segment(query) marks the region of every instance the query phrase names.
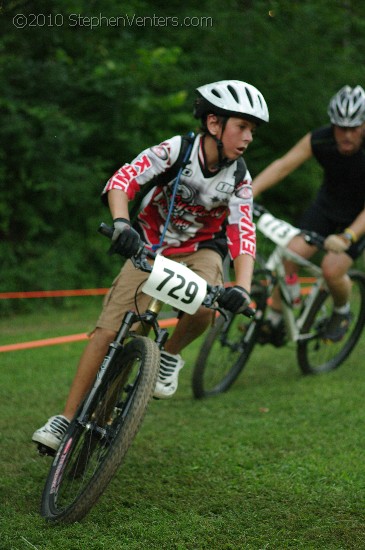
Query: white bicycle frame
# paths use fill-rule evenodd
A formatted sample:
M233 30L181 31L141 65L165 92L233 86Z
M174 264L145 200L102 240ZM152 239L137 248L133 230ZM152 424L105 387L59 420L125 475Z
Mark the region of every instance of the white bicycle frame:
M287 336L289 340L296 342L310 338L310 334L299 334L307 318L313 304L321 290L328 289L323 276L321 268L303 257L288 249L288 245L293 238L301 232L299 229L294 227L285 221L277 218L268 213L264 213L258 220L257 227L263 235L277 245L265 264L265 268L269 271L274 273L279 287L282 300L282 312L287 331ZM316 280L305 302L305 306L299 317L295 317L288 288L285 279L285 269L283 261L286 259L291 260L314 276Z

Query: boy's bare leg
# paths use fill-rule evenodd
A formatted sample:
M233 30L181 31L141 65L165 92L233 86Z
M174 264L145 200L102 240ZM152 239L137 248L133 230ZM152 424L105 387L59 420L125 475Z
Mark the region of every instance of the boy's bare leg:
M166 351L172 354L179 354L183 348L187 346L205 331L205 330L209 325L212 320L212 316L213 314L211 310L204 307L202 307L193 315L184 314L178 323L172 335L166 343L165 348Z
M75 377L72 383L66 404L62 414L67 418L71 420L75 414L79 405L89 390L94 380L98 370L107 352L110 343L114 340L116 333L106 329L96 328L83 353L80 359Z

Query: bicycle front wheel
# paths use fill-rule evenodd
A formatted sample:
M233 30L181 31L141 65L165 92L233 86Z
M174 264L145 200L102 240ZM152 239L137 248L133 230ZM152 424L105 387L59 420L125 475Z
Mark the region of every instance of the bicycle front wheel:
M70 523L82 519L96 502L103 492L123 460L140 426L156 384L159 367L160 354L158 346L151 340L145 337L138 337L129 342L108 368L100 387L83 418L79 418L82 408L73 420L53 463L42 495L41 514L47 519L54 522Z
M360 338L365 320L365 277L363 273L351 269L348 274L351 280L352 286L350 301L351 317L349 329L343 338L339 342L328 341L324 337L327 322L333 310L333 299L327 290L320 291L313 305L306 321L301 331L301 339L297 347L297 357L300 368L304 374L316 374L330 371L341 365L348 357Z
M263 285L258 284L253 286L251 295L256 311L255 317L249 319L240 314L236 315L227 312L227 320L221 314L216 320L215 324L209 331L202 345L193 370L192 385L193 394L195 398L202 398L216 395L228 390L235 381L244 368L257 341L257 334L263 320L267 297L267 288Z

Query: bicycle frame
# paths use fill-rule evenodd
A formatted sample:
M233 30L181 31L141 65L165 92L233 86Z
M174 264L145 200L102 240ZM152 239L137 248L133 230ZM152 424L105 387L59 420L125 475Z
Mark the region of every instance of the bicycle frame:
M257 255L251 294L256 311L251 320L244 322L234 315L223 321L219 317L216 324L211 328L203 342L195 363L192 380L193 393L196 398L211 397L227 391L237 379L247 364L256 345L270 344L278 348L291 341L294 345L299 368L303 374L317 374L331 371L343 363L359 340L365 321L365 275L357 270L349 270L348 275L352 284L352 290L350 298L350 317L345 328L345 333L339 337L329 337L326 332L333 315L333 300L320 267L289 249L292 238L302 234L304 241L320 250L324 250L324 237L312 231L303 232L283 220L274 217L263 207L254 204L254 215L259 218L256 225L267 241L276 245L273 252L264 256ZM293 304L290 289L286 277L286 260L290 261L314 277L314 281L299 310ZM281 317L276 324L270 314L265 318L269 299L275 289L281 299Z
M282 300L282 312L287 331L287 336L290 341L296 342L307 338L306 334L300 334L301 329L305 323L313 303L321 290L327 288L322 272L321 268L303 257L291 251L287 248L278 245L266 262L265 267L270 273L275 273L274 277L279 287ZM285 269L283 259L290 259L310 273L316 278L316 280L305 302L304 308L300 315L296 319L285 279Z

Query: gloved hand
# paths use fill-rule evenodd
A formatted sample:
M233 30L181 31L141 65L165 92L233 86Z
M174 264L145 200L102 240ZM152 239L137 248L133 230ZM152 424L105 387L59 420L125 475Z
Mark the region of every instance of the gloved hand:
M250 303L251 299L249 293L242 287L237 285L232 287L226 288L224 293L218 298L218 304L225 309L234 313L241 313L246 310Z
M139 249L143 244L138 233L132 228L129 220L122 218L117 218L113 220L114 230L112 238L112 251L118 253L124 257L129 258L136 254Z
M347 239L345 236L341 235L331 234L325 239L324 244L325 249L336 253L340 253L344 252L349 248L351 244L351 240Z

